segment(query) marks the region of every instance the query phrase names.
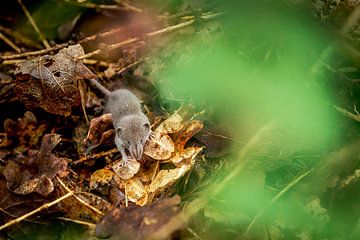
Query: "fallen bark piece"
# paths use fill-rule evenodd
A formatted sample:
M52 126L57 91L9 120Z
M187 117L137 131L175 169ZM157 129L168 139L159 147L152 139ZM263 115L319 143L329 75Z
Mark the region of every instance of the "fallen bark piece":
M156 232L160 228L168 223L179 211L180 196L173 196L175 197L162 199L155 202L151 205L142 207L132 206L125 208L116 208L110 211L96 226L96 236L100 238L108 238L112 240L133 240L144 239L148 236Z

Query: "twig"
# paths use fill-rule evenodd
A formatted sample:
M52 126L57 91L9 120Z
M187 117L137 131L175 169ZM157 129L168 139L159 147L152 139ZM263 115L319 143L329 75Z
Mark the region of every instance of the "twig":
M18 54L6 56L2 56L2 59L5 60L2 64L8 64L8 65L17 63L20 61L9 61L7 60L26 57L46 54L52 51L55 51L75 44L70 43L61 43L63 44L58 44L48 49L46 49ZM165 33L173 32L173 31L192 25L195 21L195 19L191 19L191 20L156 31L148 33L144 36L153 37ZM92 35L81 40L76 43L76 44L91 41L111 35L116 33L122 29L120 28L116 28L104 33L96 34ZM128 39L119 43L113 44L108 46L108 50L112 50L117 49L136 42L141 40L139 37L134 37L129 39ZM100 54L102 50L98 49L81 56L77 59L85 59ZM213 14L207 14L199 18L206 20L210 20L222 15L224 13L217 13Z
M120 69L117 73L118 74L120 74L129 69L137 65L143 61L145 60L138 60Z
M24 215L13 220L8 222L0 227L0 231L13 225L18 223L31 216L37 213L54 205L74 195L74 192L69 192L61 197L49 203L44 204L38 208Z
M0 26L0 31L15 40L15 42L21 43L27 46L39 49L43 48L42 47L42 46L35 42L31 39L23 35L19 32L13 30L13 29L5 27L1 25Z
M86 156L79 159L73 162L74 165L81 163L90 159L95 159L109 155L113 153L119 152L117 148L112 148L114 149L108 150L108 151L95 154L94 154L91 156Z
M186 27L191 25L195 23L195 19L190 19L192 20L185 21L185 22L170 26L162 29L147 33L145 36L150 38L153 37L166 33L174 32L175 31ZM107 50L112 50L117 49L122 47L136 42L140 40L140 37L134 37L118 43L112 44L108 46ZM83 59L92 57L101 53L101 49L97 49L82 56L77 59ZM217 17L223 15L223 13L217 13L215 14L209 14L199 17L204 20L209 20Z
M45 49L19 54L12 55L6 56L2 56L3 60L8 60L12 59L41 55L46 54L52 51L56 51L74 44L70 42L59 44L58 44L54 46L49 49ZM109 36L113 34L115 34L121 31L122 27L118 27L109 31L98 34L94 34L84 38L84 39L78 41L76 44L79 44L91 41Z
M130 4L123 1L118 2L123 5L126 10L129 10L140 13L144 11L143 10Z
M122 8L117 5L115 5L97 4L89 2L77 2L73 1L65 0L66 3L76 6L87 8L101 9L108 10L117 10Z
M82 225L88 226L89 229L94 229L96 228L96 224L91 223L83 221L73 219L61 217L57 217L57 219L58 219L70 222L76 223Z
M291 182L284 188L273 198L272 199L264 209L259 212L258 213L252 220L248 226L245 232L246 235L251 229L259 217L262 215L276 202L286 193L294 186L309 174L310 174L311 171L308 171L306 172L295 179Z
M44 36L41 32L37 25L33 19L30 13L22 2L22 0L17 0L20 5L26 16L30 22L32 26L38 35L39 35L40 39L45 47L46 48L48 49L52 47L50 45Z
M21 49L14 43L2 33L0 31L0 39L1 39L6 43L17 52L20 53L21 51Z
M75 192L68 188L58 176L56 176L57 181L58 181L63 188L69 193L73 193L73 197L88 208L92 210L98 214L102 216L106 215L98 209L85 202L85 201L76 195L75 196Z
M360 122L360 115L356 114L354 114L340 107L334 105L334 107L336 110L344 115L357 121Z
M84 64L89 65L97 65L103 67L109 67L109 63L104 61L101 61L93 59L84 59L83 62Z
M58 44L48 49L37 50L37 51L26 52L18 54L11 55L5 56L0 57L5 60L7 60L21 58L40 55L46 54L52 51L60 50L61 49L69 46L73 44L67 43L61 43L63 44Z
M22 59L14 59L12 60L6 60L0 64L4 65L12 65L20 63L26 60Z
M107 50L112 50L117 49L122 47L136 42L140 40L140 38L139 37L135 37L126 40L119 43L112 44L108 46ZM101 53L102 50L98 49L79 57L78 58L79 60L92 57Z
M122 6L111 4L113 5L107 4L97 4L89 2L77 2L66 0L64 1L66 2L73 5L86 8L100 9L105 10L130 10L136 12L143 12L143 10L135 7L127 3L125 3L122 1L119 2L120 4L124 6L125 7L120 7Z

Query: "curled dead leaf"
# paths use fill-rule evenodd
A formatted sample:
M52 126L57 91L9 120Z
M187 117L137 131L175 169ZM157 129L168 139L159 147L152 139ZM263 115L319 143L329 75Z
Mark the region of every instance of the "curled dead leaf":
M117 175L121 178L126 180L131 178L138 172L140 167L140 163L134 159L130 158L131 159L128 159L126 164L124 164L121 160L114 162L111 166L111 167Z
M155 132L151 135L153 135L148 141L144 148L144 154L151 157L152 158L158 160L165 160L170 158L172 154L175 150L174 143L170 136L166 134L157 132Z
M26 156L30 159L21 159L21 162L17 162L10 160L4 168L2 172L6 179L7 183L7 188L11 191L18 194L27 194L35 192L45 196L52 192L54 190L54 186L52 180L56 175L63 176L67 175L67 162L65 159L59 158L50 153L60 140L60 136L56 134L45 134L42 140L41 147L37 154L33 156L32 155ZM29 155L33 153L29 151Z
M140 206L144 206L147 203L148 199L148 195L143 184L142 183L139 179L130 179L125 182L125 192L128 199L129 200Z
M90 183L89 185L91 190L92 190L104 185L109 184L112 179L114 175L114 172L108 169L101 169L96 171L91 175L90 179Z
M188 160L193 160L197 155L203 148L201 147L192 146L186 148L180 152L176 152L176 154L169 160L177 166L182 163Z
M46 124L38 124L35 116L32 112L28 111L24 113L24 117L20 118L16 121L7 118L4 122L4 129L7 137L8 145L12 144L11 143L11 137L16 137L19 142L18 146L22 146L33 147L37 146L40 139L44 132L46 128Z
M155 132L161 133L165 133L169 134L170 133L174 133L180 131L184 126L184 121L181 115L177 112L174 112L170 117L165 120L156 128Z
M26 181L22 184L18 188L13 190L14 193L21 194L26 194L34 192L36 192L44 196L45 196L50 193L54 190L54 185L50 178L45 175L41 175L40 177L32 179Z
M187 164L189 165L184 165L179 168L176 168L168 170L160 170L159 172L149 186L149 193L150 193L155 196L156 195L163 191L167 188L174 184L178 179L185 175L185 173L189 171L191 169L192 165L193 164Z
M201 121L197 120L193 120L186 126L185 130L178 132L175 137L176 141L175 142L176 149L182 149L184 148L186 143L196 134L201 131L203 127L203 123Z
M83 141L90 142L93 147L95 147L101 144L105 140L104 133L111 128L112 128L112 116L109 112L98 117L94 118L90 121L90 125L86 139Z

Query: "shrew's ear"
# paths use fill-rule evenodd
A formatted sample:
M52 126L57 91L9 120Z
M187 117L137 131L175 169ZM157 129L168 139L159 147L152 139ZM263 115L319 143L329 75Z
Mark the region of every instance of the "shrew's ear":
M150 128L150 124L148 123L144 123L143 125L148 131Z
M119 135L122 133L123 129L124 128L119 127L116 129L116 133Z

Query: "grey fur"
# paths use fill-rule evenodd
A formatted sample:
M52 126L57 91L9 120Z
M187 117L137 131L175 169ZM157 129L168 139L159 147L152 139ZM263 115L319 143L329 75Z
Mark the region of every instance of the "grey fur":
M124 164L127 160L127 156L125 152L125 148L129 150L130 154L137 160L141 159L143 152L143 148L150 135L150 123L146 115L142 112L140 100L131 92L125 89L120 89L112 92L108 90L96 80L92 78L91 82L105 94L107 98L107 101L105 107L105 111L112 114L113 125L116 131L115 139L115 143L121 154Z

